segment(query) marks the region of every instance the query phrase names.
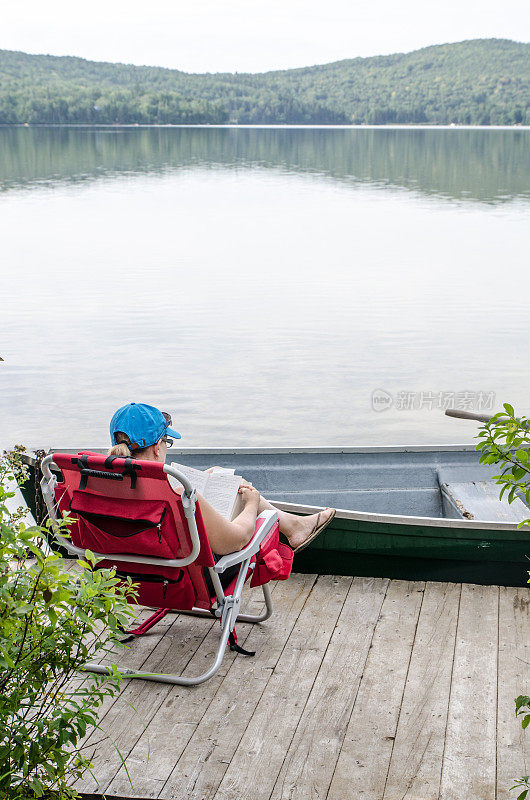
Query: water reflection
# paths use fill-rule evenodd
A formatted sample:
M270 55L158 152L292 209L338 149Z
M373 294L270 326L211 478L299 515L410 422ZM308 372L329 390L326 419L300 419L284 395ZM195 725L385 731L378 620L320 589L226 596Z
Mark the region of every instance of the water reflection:
M0 366L0 441L43 445L98 446L106 442L108 418L120 404L136 399L171 409L185 446L401 444L470 441L475 427L446 417L437 408L400 408L397 401L402 392L486 392L528 414L530 379L528 371L528 226L529 166L525 157L529 131L154 129L0 129L0 231L2 275ZM390 393L396 402L381 414L373 409L370 398L376 388Z
M497 203L530 196L530 130L338 129L150 128L0 128L0 191L31 187L36 185L79 182L126 174L167 173L192 167L263 168L315 175L352 185L367 184L398 187L442 198Z

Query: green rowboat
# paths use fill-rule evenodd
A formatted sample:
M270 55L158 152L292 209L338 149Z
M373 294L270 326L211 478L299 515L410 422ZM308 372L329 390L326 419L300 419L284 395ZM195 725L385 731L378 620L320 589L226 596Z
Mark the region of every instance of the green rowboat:
M216 465L234 468L280 509L297 513L312 513L326 506L338 508L335 519L310 547L296 556L295 569L300 572L377 576L415 580L450 581L518 586L526 584L530 567L530 525L519 528L517 524L530 517L530 511L518 497L512 504L498 501L500 487L491 480L498 468L479 464L474 446L449 445L441 446L335 448L171 448L167 458L201 469Z

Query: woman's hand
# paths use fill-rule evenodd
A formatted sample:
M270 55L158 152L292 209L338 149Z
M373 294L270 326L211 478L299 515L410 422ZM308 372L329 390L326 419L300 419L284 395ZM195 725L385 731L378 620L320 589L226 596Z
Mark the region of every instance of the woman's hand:
M260 493L250 484L244 484L239 487L238 493L242 496L245 507L253 503L258 507L260 499Z
M217 470L221 469L221 467L214 466L205 470L206 473L210 474Z

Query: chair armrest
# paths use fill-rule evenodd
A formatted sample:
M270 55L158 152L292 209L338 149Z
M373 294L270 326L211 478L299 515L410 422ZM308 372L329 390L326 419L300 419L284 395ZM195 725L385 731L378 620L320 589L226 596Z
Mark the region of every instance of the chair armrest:
M253 536L249 542L243 549L224 556L218 561L213 568L216 573L222 573L228 568L249 559L259 551L262 542L267 535L277 522L279 517L277 511L267 510L260 513L256 521L263 519L263 523Z

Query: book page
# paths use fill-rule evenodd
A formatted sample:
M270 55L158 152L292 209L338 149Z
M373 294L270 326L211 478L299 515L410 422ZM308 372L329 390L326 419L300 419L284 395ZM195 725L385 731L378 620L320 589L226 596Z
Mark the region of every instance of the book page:
M186 476L195 490L200 494L226 519L231 520L242 510L242 499L238 492L240 484L245 482L243 478L234 474L235 470L228 468L215 469L212 474L175 462L170 465ZM168 475L170 485L176 489L181 488L181 484L172 476Z
M205 499L224 517L229 520L231 519L238 496L238 491L242 480L241 476L236 475L223 472L214 472L209 475L204 494Z
M176 462L171 462L170 466L171 466L183 474L191 483L192 487L196 489L197 493L201 494L205 497L206 486L210 476L204 472ZM174 489L182 488L182 485L173 476L168 475L169 482Z

